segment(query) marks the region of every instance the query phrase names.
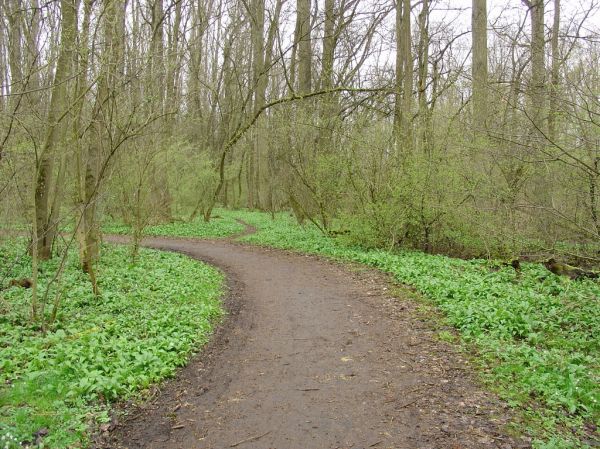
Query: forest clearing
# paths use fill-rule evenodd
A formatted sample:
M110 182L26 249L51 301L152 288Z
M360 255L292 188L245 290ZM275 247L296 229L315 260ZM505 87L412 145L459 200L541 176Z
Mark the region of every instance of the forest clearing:
M600 447L600 2L555 0L53 0L0 0L0 449L37 448L432 448L567 449Z

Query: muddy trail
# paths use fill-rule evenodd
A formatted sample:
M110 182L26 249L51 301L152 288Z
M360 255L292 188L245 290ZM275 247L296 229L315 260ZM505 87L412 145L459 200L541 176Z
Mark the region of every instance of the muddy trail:
M162 384L143 405L129 409L129 417L106 432L97 441L95 446L105 448L158 448L325 449L511 448L530 447L526 440L507 436L506 425L511 419L507 407L479 386L467 361L454 347L436 339L438 330L432 319L424 316L416 302L405 297L395 298L389 294L390 284L384 276L369 270L352 269L314 257L243 245L227 240L205 241L185 239L150 238L143 241L144 246L183 253L221 268L228 275L229 293L226 302L228 316L205 348L174 379Z

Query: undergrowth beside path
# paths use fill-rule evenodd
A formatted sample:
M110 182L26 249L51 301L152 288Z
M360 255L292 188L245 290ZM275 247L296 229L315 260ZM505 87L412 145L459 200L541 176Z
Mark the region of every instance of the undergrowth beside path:
M392 274L398 282L412 286L427 304L433 304L443 313L448 324L456 328L466 349L476 348L474 357L480 364L484 380L519 412L518 428L534 436L536 449L590 447L596 444L600 422L600 284L590 280L574 281L553 275L539 264L523 263L521 274L498 261L464 260L412 251L395 252L357 247L343 237L326 237L312 225L300 226L287 214L277 214L274 221L267 213L219 210L215 213L220 217L207 224L200 220L148 227L146 234L155 235L214 238L235 235L243 229L237 218L257 228L257 232L240 239L249 243L321 255L337 260L361 263ZM175 326L160 321L172 308L154 308L154 298L169 296L169 284L185 290L179 298L196 292L216 300L222 280L217 274L204 276L202 282L176 282L182 279L199 279L190 275L192 269L212 270L180 256L144 251L137 268L127 265L127 248L107 249L102 273L103 303L98 305L89 295L85 278L70 280L69 276L84 276L70 267L65 284L76 286L71 299L66 295L61 323L68 323L41 339L30 339L33 331L9 317L24 313L25 297L19 299L18 292L5 293L6 303L16 308L0 318L0 380L8 385L0 391L1 423L9 417L13 429L19 426L30 434L46 424L42 420L28 427L21 424L39 412L42 416L56 404L61 405L51 418L69 427L71 438L82 438L90 417L105 417L105 409L92 409L90 400L126 396L173 372L176 366L183 364L191 346L170 353ZM45 399L46 392L38 398L42 406L38 409L16 407L18 397L32 396L41 383L32 376L25 376L26 368L56 367L47 361L41 348L50 348L53 355L56 342L83 341L88 354L102 354L99 360L83 355L83 365L92 367L83 372L72 367L50 372L48 386L41 391L64 389L58 402ZM65 385L59 379L93 379L105 364L103 358L113 360L119 351L102 352L96 349L113 346L113 338L118 346L141 356L133 377L116 384L108 374L92 388L76 383ZM125 316L122 328L133 322L131 329L145 343L132 349L119 335L108 316ZM138 310L144 303L160 322L148 328L146 317ZM157 346L174 358L166 365L153 350ZM114 225L105 226L105 231L127 233L128 228ZM218 307L202 308L208 318L220 314ZM9 341L25 342L21 349L11 354ZM88 329L98 329L101 341L86 337ZM27 381L32 390L22 392L17 386ZM207 333L200 335L183 341L202 341ZM3 360L23 360L13 368ZM440 339L454 339L448 332L440 332ZM9 327L20 329L18 334L5 334ZM148 354L156 363L145 362L142 354ZM73 388L78 392L76 396L64 392ZM100 320L90 318L99 311ZM26 270L28 261L23 261L22 270ZM0 436L8 427L0 428ZM145 341L146 336L158 339Z
M24 441L35 442L36 436L46 447L53 448L85 446L91 427L108 419L108 404L111 400L128 398L162 379L172 376L207 339L214 323L223 313L220 301L224 279L218 270L182 255L152 250L141 250L136 265L130 263L129 247L108 245L103 248L103 255L99 269L101 297L94 298L87 277L78 267L76 252L70 254L61 287L62 304L56 324L44 335L28 318L31 290L12 288L0 292L0 430L0 448L19 448ZM30 276L30 258L26 255L24 239L16 239L0 245L0 270L11 268L10 277L17 278ZM42 291L56 269L59 261L53 260L40 267L40 287Z
M172 236L202 238L211 238L228 237L240 233L244 230L244 226L236 221L235 217L221 209L215 209L214 217L208 222L205 222L201 216L192 221L181 221L170 223L151 225L144 229L144 235L151 236ZM131 227L127 225L112 222L104 223L103 230L104 233L126 235L131 233Z

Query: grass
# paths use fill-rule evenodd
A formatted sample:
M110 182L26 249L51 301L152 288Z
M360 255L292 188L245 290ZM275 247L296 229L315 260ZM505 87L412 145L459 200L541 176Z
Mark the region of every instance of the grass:
M202 238L216 238L232 236L241 232L244 230L244 226L235 220L235 217L230 214L224 215L220 214L225 210L215 209L214 218L207 223L200 216L190 223L185 221L162 224L148 226L144 231L144 235L151 236L172 236ZM103 227L103 232L115 234L131 234L131 229L128 225L111 222L107 222Z
M87 277L78 269L76 252L70 253L61 288L62 306L56 324L45 335L27 319L31 291L13 287L0 293L0 434L0 448L19 448L24 441L33 442L35 433L44 429L49 432L43 439L44 448L86 447L90 428L108 419L108 405L111 401L134 396L156 382L173 375L207 339L214 323L223 313L220 302L224 278L216 269L178 254L142 249L136 265L130 263L129 248L119 246L105 246L99 272L101 297L93 298ZM26 255L22 238L5 242L0 248L0 274L11 268L10 278L28 277L30 260ZM40 270L40 285L43 289L59 263L55 260L43 264Z
M563 448L586 447L585 440L598 435L589 429L600 424L600 283L587 280L574 282L554 275L538 264L524 264L521 275L497 262L484 260L464 260L412 251L393 253L381 250L367 250L352 246L341 238L328 238L312 226L299 227L289 215L281 214L273 221L267 213L236 211L223 214L240 218L258 229L258 233L242 238L250 243L323 255L337 260L359 262L392 274L398 282L413 286L444 313L446 320L460 332L463 342L476 347L486 380L509 403L523 412L524 420L521 427L536 437L535 448Z

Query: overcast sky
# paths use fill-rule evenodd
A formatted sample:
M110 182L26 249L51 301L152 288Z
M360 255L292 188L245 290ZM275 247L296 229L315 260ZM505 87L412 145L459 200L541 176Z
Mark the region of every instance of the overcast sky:
M452 21L465 29L470 29L471 11L472 0L432 0L435 9L432 13L432 20L439 21L439 20ZM591 9L594 11L587 20L588 27L592 30L597 33L600 26L600 15L599 0L561 0L561 15L564 21L575 17L581 19L587 11ZM492 23L499 17L505 20L519 20L527 12L527 8L521 0L488 0L488 12L489 22ZM545 14L547 26L551 26L553 18L554 6L554 0L546 0L546 9Z

